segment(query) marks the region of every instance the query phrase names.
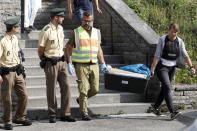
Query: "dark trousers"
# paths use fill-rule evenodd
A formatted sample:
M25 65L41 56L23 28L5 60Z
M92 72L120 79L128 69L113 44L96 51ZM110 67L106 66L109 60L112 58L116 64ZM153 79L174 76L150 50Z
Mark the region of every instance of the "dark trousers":
M173 107L171 91L172 83L171 83L174 77L176 69L175 66L171 67L162 65L162 64L160 61L157 66L156 71L158 77L162 85L161 88L161 90L157 99L155 103L154 108L158 108L160 106L164 99L165 99L167 106L170 112L173 112L174 111Z

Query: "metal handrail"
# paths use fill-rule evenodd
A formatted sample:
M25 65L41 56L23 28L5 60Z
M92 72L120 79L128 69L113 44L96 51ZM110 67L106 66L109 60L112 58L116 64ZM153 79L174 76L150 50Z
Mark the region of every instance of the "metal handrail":
M146 65L148 65L149 53L147 52L143 52L145 51L141 49L143 48L141 48L135 43L136 42L132 40L128 34L123 28L119 23L118 25L118 23L114 17L114 16L111 15L111 14L105 7L102 3L103 2L99 2L99 4L101 4L103 8L108 14L109 16L110 14L111 20L110 24L111 22L111 39L112 51L112 55L114 52L113 45L114 47L113 42L113 21L116 23L121 30L122 31L123 31L126 36L127 36L130 41L133 41L134 45L138 48L137 49L141 51L141 53L146 55Z

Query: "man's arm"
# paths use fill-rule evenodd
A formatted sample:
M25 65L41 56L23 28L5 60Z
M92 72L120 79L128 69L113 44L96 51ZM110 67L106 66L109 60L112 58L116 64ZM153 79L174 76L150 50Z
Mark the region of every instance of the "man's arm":
M99 14L103 13L102 12L99 7L99 5L98 0L95 0L96 9Z
M72 47L71 45L67 43L65 51L66 57L67 64L68 63L70 63L70 60Z
M39 58L44 55L44 47L40 46L38 48L38 54Z
M72 0L68 0L67 5L68 3L68 9L69 17L72 21L73 14L72 7Z
M105 63L103 55L103 52L101 46L99 44L98 57L101 64Z
M188 65L190 68L190 71L194 73L192 74L195 74L195 68L191 68L192 67L192 63L190 57L188 56L184 58L186 59L185 60Z
M155 56L154 55L153 61L151 67L151 76L155 75L154 74L155 69L157 64L159 60L159 57Z

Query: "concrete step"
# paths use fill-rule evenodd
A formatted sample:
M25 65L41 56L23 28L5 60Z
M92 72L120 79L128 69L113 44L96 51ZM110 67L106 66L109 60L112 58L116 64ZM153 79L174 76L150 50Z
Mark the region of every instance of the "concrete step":
M88 105L93 104L104 104L121 103L127 103L136 102L140 102L144 101L144 95L137 94L124 92L120 92L122 93L103 93L97 94L97 95L93 97L88 99ZM29 108L42 107L47 107L47 100L46 96L42 96L38 97L39 96L34 96L32 97L28 97L28 106ZM71 106L78 106L78 103L76 101L76 97L77 99L79 95L72 95L71 98L71 102L70 100ZM57 96L57 103L59 108L61 104L60 103L61 97L59 96Z
M26 87L28 96L30 97L41 96L46 96L46 85L39 85L35 86L28 86ZM99 93L116 93L119 91L116 91L105 89L104 84L105 83L100 83L99 86ZM70 89L71 95L77 95L79 94L78 89L78 85L76 84L68 84L70 85ZM57 85L56 90L56 95L60 95L60 90L59 85Z
M19 44L22 49L25 48L38 48L38 39L27 39L25 40L19 40ZM67 38L65 39L64 40L64 46L65 46L69 39Z
M18 38L23 40L28 39L38 39L39 37L39 33L42 31L40 30L34 30L36 31L32 31L29 33L24 33L16 34L16 35ZM64 30L64 32L65 38L69 38L70 34L72 30Z
M123 64L124 60L123 62L123 56L119 55L104 55L105 63L108 64L118 64L116 63L120 64ZM27 57L25 58L25 62L22 64L25 66L39 66L40 58L39 60L38 56L34 57Z
M37 58L38 54L38 49L36 48L26 48L22 49L25 56L26 57L31 57L36 56ZM103 54L107 55L108 53L108 55L112 53L111 46L102 46ZM63 50L65 51L65 47Z
M45 75L41 75L43 76L27 76L26 81L26 85L29 86L44 85L46 85L46 82ZM68 77L69 79L69 84L77 84L76 79L77 81L77 77L74 75ZM104 75L102 74L100 74L99 79L100 83L104 83Z
M90 115L104 115L115 114L119 114L120 112L126 114L132 114L141 113L145 113L148 108L149 108L150 104L151 103L145 103L141 102L143 103L121 103L103 104L92 104L88 105L89 116ZM28 108L28 117L30 117L32 119L47 119L48 117L48 111L47 107L43 108L39 107L35 108L36 107L32 108ZM73 106L71 109L71 113L74 117L78 117L80 116L79 111L79 107L77 106ZM61 116L60 115L60 110L58 107L57 113L57 117Z
M25 66L26 70L26 75L29 76L34 76L45 75L44 70L38 66ZM109 64L114 68L118 68L126 65L124 64Z

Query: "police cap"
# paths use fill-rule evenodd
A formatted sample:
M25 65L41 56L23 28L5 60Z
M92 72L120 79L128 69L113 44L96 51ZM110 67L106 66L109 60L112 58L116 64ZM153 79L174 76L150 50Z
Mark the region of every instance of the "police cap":
M64 11L65 13L65 9L63 8L54 8L50 11L52 17L53 16L63 16L64 18L65 14Z
M10 27L15 26L21 26L19 25L20 21L20 18L18 17L14 18L11 18L6 20L4 23L6 26L12 26Z

